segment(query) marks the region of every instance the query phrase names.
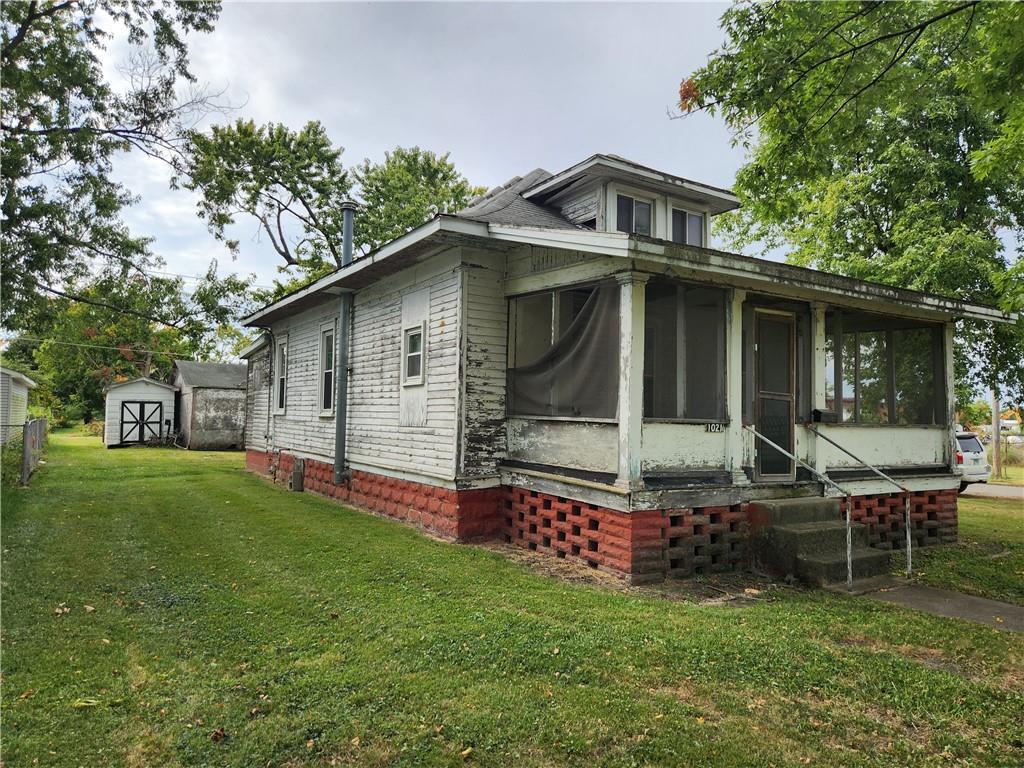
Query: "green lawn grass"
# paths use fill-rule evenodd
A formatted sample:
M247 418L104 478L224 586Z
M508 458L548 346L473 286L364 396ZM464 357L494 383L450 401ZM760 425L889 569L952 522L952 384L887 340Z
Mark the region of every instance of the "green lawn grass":
M990 483L997 484L1024 485L1024 465L1008 465L1003 467L1003 472L1006 476L998 478L993 476L989 481Z
M920 614L865 598L791 589L767 590L752 599L721 604L689 602L543 577L490 549L437 542L409 528L309 495L288 493L244 472L239 454L188 453L171 449L103 450L96 438L58 432L31 489L3 491L3 759L6 766L46 766L608 765L838 766L1019 765L1024 761L1022 637L969 623Z
M1019 502L1012 500L973 498L961 496L958 503L959 540L957 545L918 550L913 557L918 580L931 585L1024 605L1024 511ZM902 562L897 555L893 562Z

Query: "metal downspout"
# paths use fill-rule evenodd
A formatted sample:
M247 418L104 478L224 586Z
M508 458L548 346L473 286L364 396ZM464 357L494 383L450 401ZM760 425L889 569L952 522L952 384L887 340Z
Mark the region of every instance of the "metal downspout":
M346 468L347 400L348 388L350 333L352 317L352 293L346 292L340 295L337 337L335 412L335 442L333 479L335 484L347 482L351 477L351 471ZM345 201L341 206L343 213L343 229L342 270L352 262L353 252L353 241L354 217L357 206L353 201Z

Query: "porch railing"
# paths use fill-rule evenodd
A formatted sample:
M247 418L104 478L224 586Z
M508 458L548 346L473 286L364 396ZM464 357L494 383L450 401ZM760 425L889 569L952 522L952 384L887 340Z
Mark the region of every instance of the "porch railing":
M912 546L910 509L911 503L911 491L907 487L872 465L866 462L838 443L812 426L808 424L804 427L820 438L837 448L855 461L904 493L905 539L906 573L908 579L912 577Z
M743 425L743 429L747 430L757 438L809 471L824 484L833 488L846 498L846 504L845 525L846 531L847 589L852 591L853 585L852 546L852 525L851 521L852 507L852 495L836 483L825 474L798 458L795 454L783 448L776 443L760 433L749 425Z

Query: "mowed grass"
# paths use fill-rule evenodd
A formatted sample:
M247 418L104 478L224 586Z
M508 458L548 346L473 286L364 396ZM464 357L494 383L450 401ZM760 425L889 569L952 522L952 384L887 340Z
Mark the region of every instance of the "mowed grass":
M1024 465L1007 465L1002 468L1005 477L991 477L989 482L993 484L1012 485L1024 485Z
M838 766L1019 765L1024 761L1022 636L916 613L863 598L800 590L774 590L742 603L704 604L564 582L534 574L492 550L436 542L411 529L313 496L288 493L244 472L241 456L157 449L103 450L96 438L61 432L52 437L48 463L28 490L6 490L3 497L3 758L5 766L46 766L605 765Z
M917 579L923 583L998 600L1024 605L1024 506L1014 500L975 498L961 496L958 503L959 543L955 545L917 550L913 557ZM892 563L902 565L903 556L895 553Z

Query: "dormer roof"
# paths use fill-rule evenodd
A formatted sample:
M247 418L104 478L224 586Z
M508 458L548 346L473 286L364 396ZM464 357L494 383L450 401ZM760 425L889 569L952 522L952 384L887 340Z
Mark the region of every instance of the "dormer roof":
M707 210L714 215L738 208L741 202L731 191L663 172L612 154L597 154L565 170L538 180L530 187L521 192L523 199L540 204L545 203L571 188L581 186L592 180L613 180L661 193L692 202Z

